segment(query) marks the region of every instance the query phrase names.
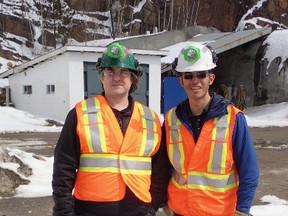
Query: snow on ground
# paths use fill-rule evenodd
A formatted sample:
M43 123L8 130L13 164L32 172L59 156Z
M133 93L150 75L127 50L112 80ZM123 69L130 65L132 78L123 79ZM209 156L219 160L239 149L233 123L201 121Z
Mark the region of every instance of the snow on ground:
M274 104L268 104L257 107L247 108L249 109L244 110L246 117L247 122L250 127L267 127L272 126L287 127L288 125L288 102L282 102L284 103Z
M52 192L51 184L52 176L53 157L41 157L45 160L40 160L34 157L32 153L24 152L18 149L11 149L7 148L10 156L14 156L21 160L25 164L32 168L33 172L31 176L27 177L30 181L29 185L22 185L17 188L15 197L23 197L27 198L32 197L36 197L51 196ZM31 114L9 107L0 107L0 137L1 133L32 132L56 132L61 130L61 127L47 126L45 119L37 117ZM277 104L270 104L257 107L249 108L245 111L247 122L250 127L267 127L271 126L288 127L288 102L284 102ZM251 207L251 213L255 216L288 216L288 201L280 199L272 195L265 195L261 200L264 204ZM17 168L15 163L5 163L0 161L0 167L7 169L13 170L17 173Z
M61 130L61 127L52 126L52 127L48 125L48 123L44 118L40 118L26 112L18 110L12 107L0 107L0 134L3 133L7 133L28 132L57 132Z

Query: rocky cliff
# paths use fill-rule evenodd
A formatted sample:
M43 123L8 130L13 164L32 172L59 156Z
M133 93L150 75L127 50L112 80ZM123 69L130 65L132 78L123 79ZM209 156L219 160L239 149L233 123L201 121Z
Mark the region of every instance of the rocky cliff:
M239 1L231 0L224 1L220 0L171 0L167 1L161 0L110 0L112 1L101 0L0 0L0 73L16 65L33 58L57 47L70 43L74 44L99 39L115 37L122 37L143 34L147 32L181 29L189 26L198 25L213 27L221 31L229 31L250 29L262 26L271 25L275 29L287 29L288 23L288 0L243 0Z

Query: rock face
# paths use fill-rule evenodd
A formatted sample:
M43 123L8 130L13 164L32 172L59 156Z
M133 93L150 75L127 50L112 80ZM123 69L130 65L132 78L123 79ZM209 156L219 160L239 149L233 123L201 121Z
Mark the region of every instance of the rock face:
M288 4L287 0L268 0L263 2L263 5L256 6L257 0L227 1L217 0L213 1L207 0L196 0L192 1L186 0L171 0L167 1L159 0L152 1L144 0L114 0L110 1L100 0L48 0L43 2L39 0L31 1L23 1L11 4L9 1L0 0L0 57L16 62L26 61L34 57L43 53L52 48L58 47L72 41L83 42L98 39L142 34L149 32L180 29L197 24L203 26L213 27L221 31L232 31L236 29L240 20L247 20L255 18L257 25L261 26L272 25L274 29L279 28L287 28L288 24ZM248 22L242 29L255 28L254 24ZM24 48L20 50L15 50L16 45ZM249 13L246 12L253 7L253 12ZM31 50L27 53L22 50ZM108 2L112 2L111 6ZM111 21L113 16L113 24Z

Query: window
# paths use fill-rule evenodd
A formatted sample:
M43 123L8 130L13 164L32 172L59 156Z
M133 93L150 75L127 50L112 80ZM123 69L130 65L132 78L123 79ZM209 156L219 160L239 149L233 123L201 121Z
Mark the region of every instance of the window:
M32 94L32 85L26 85L24 86L23 87L23 94L28 94L28 95Z
M55 92L55 85L54 84L52 85L48 84L50 85L46 85L46 93L49 94L54 94Z

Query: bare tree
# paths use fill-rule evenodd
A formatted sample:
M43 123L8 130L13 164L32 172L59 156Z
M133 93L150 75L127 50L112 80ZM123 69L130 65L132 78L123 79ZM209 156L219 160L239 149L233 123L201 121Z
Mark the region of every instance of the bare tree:
M195 26L197 23L198 9L199 11L200 0L195 0L196 2L196 8L195 12L194 21L193 25Z

